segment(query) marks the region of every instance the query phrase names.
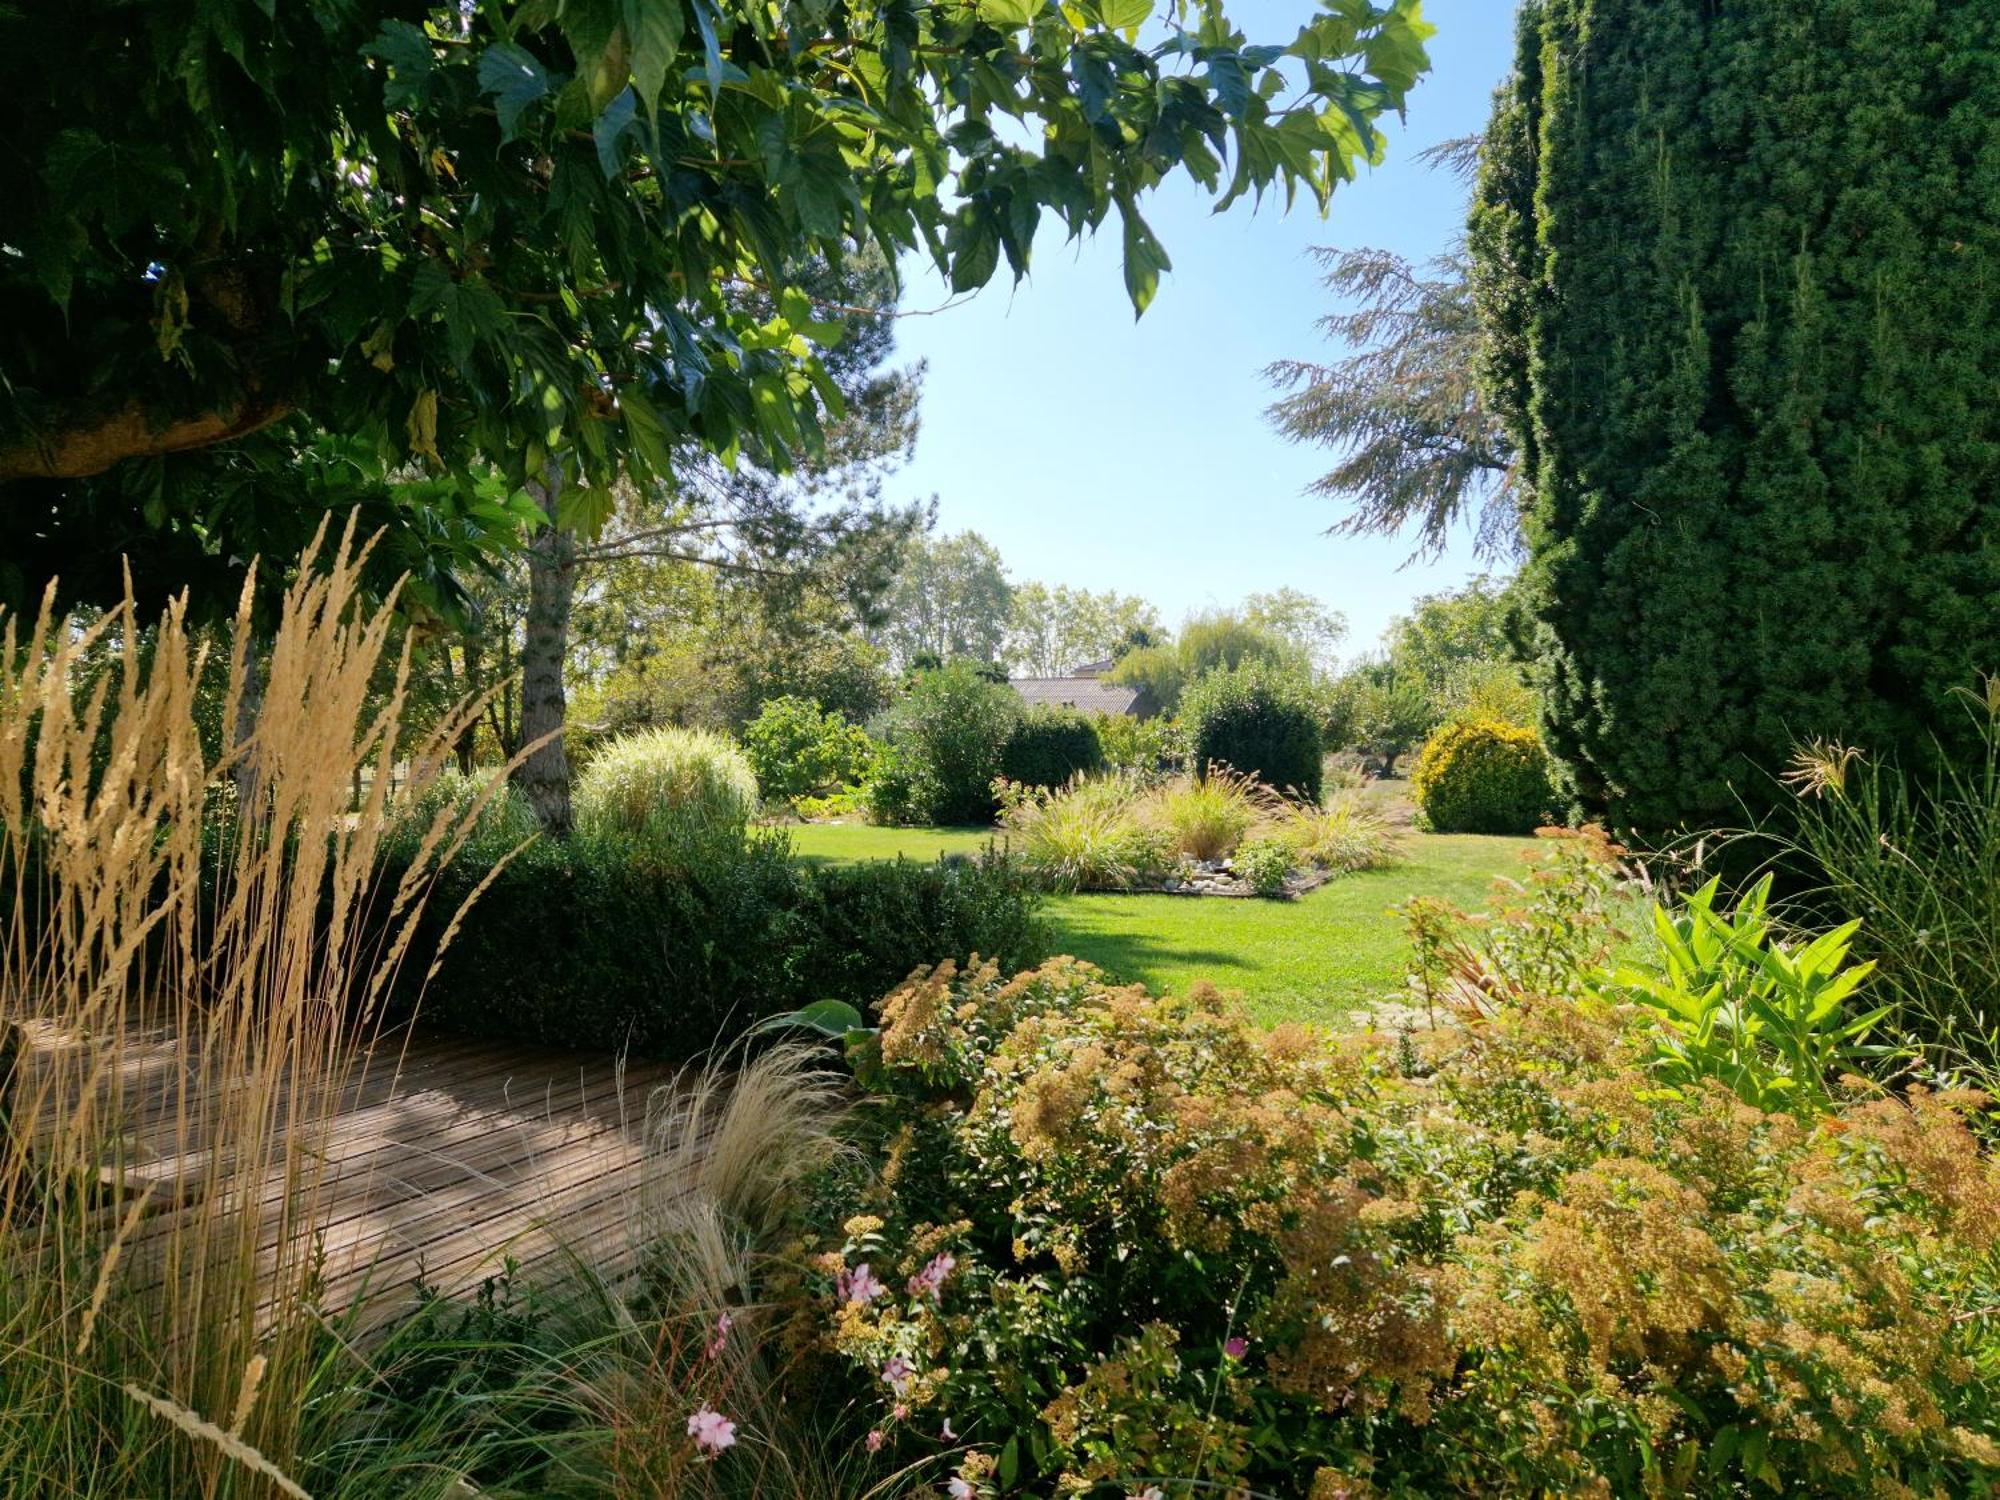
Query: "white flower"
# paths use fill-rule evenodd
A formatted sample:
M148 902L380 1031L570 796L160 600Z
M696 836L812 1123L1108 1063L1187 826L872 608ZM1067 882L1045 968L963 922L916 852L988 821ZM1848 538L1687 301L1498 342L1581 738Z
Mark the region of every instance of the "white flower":
M973 1485L962 1477L954 1477L947 1486L947 1492L952 1500L975 1500L977 1493Z

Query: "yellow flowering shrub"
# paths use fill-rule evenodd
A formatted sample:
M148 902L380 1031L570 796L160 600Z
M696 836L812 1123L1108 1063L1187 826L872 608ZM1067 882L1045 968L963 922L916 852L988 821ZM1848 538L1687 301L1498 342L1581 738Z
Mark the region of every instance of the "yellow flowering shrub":
M1669 1093L1650 1082L1642 1018L1591 1000L1518 998L1492 1015L1400 1045L1386 1038L1251 1028L1210 990L1160 998L1064 958L1010 979L989 966L922 971L881 1004L879 1033L858 1045L857 1075L878 1098L879 1170L855 1181L822 1243L815 1317L823 1344L859 1379L883 1464L921 1464L951 1495L1165 1496L1209 1491L1304 1496L1777 1492L1962 1496L1999 1479L2000 1175L1974 1131L1986 1101L1970 1094L1855 1095L1820 1123L1760 1113L1719 1085Z

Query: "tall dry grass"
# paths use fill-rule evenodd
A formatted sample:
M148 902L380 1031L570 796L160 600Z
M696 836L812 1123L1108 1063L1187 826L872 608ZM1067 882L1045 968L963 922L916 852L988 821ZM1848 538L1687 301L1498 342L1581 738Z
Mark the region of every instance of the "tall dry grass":
M342 1095L363 1068L374 1008L398 964L433 877L479 811L460 802L442 810L422 840L422 855L394 889L378 890L375 871L392 765L410 764L421 789L478 706L466 703L414 743L402 729L409 656L393 650L393 601L370 607L358 590L364 555L350 534L307 553L254 665L248 586L235 620L219 744L204 749L198 698L208 651L179 600L156 622L141 621L131 601L84 627L43 610L0 626L0 1023L6 1046L0 1148L0 1493L27 1496L230 1496L296 1493L292 1468L331 1414L311 1397L338 1342L315 1305L316 1227L328 1200L324 1148ZM109 656L113 668L88 685L83 663Z

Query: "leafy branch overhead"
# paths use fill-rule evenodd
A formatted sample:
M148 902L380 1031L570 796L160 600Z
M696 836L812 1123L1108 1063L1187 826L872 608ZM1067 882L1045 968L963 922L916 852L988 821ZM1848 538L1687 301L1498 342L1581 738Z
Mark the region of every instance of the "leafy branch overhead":
M1286 39L1254 44L1211 1L1161 8L1146 0L789 0L551 0L431 7L377 0L337 6L273 6L258 0L162 0L139 11L84 3L0 12L0 250L0 480L76 478L293 425L362 437L382 460L456 471L485 454L519 483L562 453L585 489L667 472L685 442L780 469L812 455L839 397L816 356L835 334L834 314L791 285L791 267L863 244L929 257L960 292L1024 269L1045 215L1079 236L1118 216L1132 301L1143 311L1169 261L1140 208L1147 191L1182 172L1224 204L1276 188L1319 204L1384 146L1376 125L1427 68L1420 0L1328 0Z

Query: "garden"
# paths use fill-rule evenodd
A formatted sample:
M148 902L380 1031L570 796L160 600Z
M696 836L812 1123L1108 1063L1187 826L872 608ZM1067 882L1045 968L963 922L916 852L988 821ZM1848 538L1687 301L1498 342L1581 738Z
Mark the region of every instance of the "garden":
M1323 251L1336 356L1268 369L1277 435L1331 453L1340 532L1468 547L1495 570L1422 594L1356 651L1341 607L1277 584L1169 621L1150 599L1014 575L993 543L884 496L916 444L925 366L896 362L907 276L928 264L956 297L1027 269L1038 226L1118 242L1132 310L1167 317L1169 258L1141 207L1300 196L1327 212L1424 107L1434 31L1419 0L1293 7L1283 26L1137 0L745 6L699 0L426 7L161 0L106 50L96 7L0 12L0 937L0 1496L216 1500L785 1495L919 1500L1992 1494L2000 1490L2000 408L2000 18L1973 4L1720 8L1693 0L1524 0L1484 133L1425 153L1466 194L1464 235L1427 266L1365 248Z

